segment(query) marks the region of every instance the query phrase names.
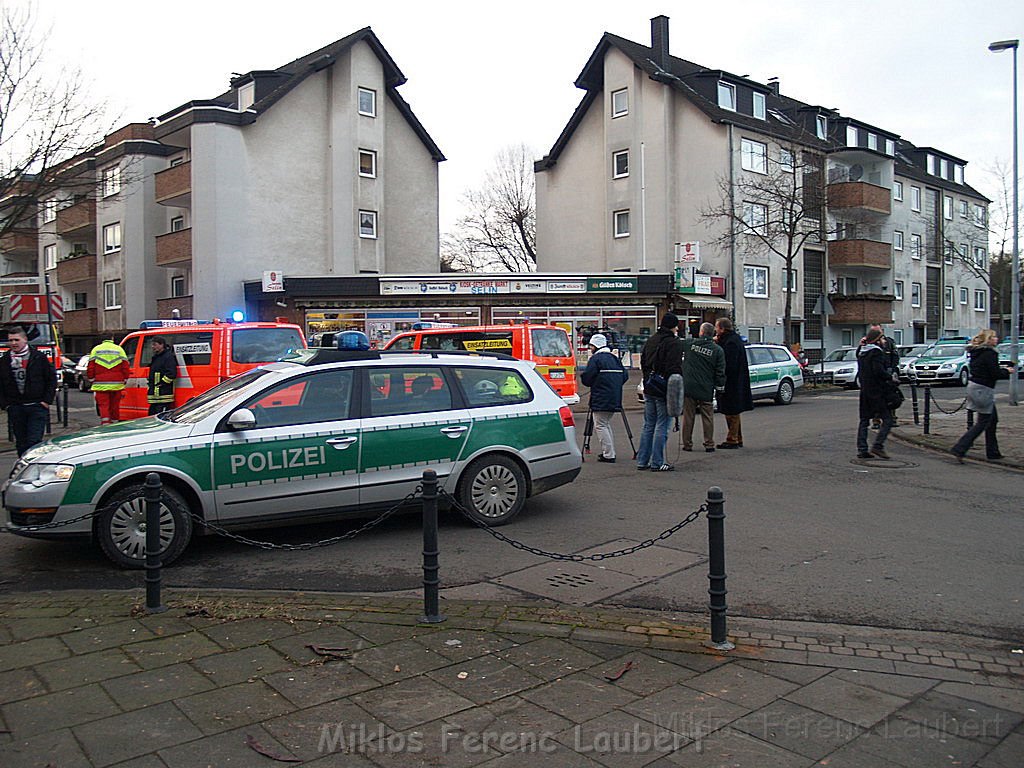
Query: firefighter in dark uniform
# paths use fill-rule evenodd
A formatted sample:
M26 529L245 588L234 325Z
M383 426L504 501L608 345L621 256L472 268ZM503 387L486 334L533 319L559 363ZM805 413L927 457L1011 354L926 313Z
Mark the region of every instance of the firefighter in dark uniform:
M163 338L155 337L152 341L153 356L150 363L147 398L149 405L149 414L153 415L172 409L174 405L174 387L177 374L177 364L174 353Z

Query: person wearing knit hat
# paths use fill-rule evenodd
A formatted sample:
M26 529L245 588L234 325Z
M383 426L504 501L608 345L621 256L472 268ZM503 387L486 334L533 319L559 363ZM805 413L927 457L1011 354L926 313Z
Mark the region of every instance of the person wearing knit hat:
M665 449L671 417L668 409L667 390L662 390L659 396L651 385L651 377L656 376L666 382L672 374L682 374L682 341L675 335L679 322L675 314L668 312L662 317L658 331L645 343L641 356L641 366L644 385L644 424L637 453L637 469L663 472L674 470L674 466L665 461Z
M590 337L589 344L592 354L586 368L581 375L581 382L590 389L590 409L593 415L594 431L601 445L601 452L598 458L599 462L612 463L616 461L614 438L611 423L614 414L622 410L622 388L629 376L619 359L609 350L606 335L597 332Z

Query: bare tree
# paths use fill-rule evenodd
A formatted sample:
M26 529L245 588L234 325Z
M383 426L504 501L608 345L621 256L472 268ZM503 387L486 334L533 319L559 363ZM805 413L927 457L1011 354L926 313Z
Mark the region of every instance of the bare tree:
M70 196L91 191L95 186L92 176L80 174L71 161L100 142L110 126L104 122L105 106L90 99L81 70L71 67L51 68L47 61L47 33L36 29L34 6L18 8L0 4L0 202L0 236L16 228L31 226L37 203L61 190Z
M753 158L754 163L763 162L763 173L749 173L741 171L735 181L725 178L719 180L719 197L701 211L700 219L710 225L725 225L724 234L711 241L720 246L734 245L740 252L766 254L779 257L783 262L785 287L784 334L786 345L790 344L793 295L793 270L805 244L823 241L826 223L824 209L824 163L821 155L804 149L796 142L782 142L779 155L769 152L762 158Z
M505 270L515 272L536 270L536 203L533 158L537 154L523 143L502 149L497 155L493 166L486 175L483 185L465 192L462 199L466 211L458 221L454 232L447 234L442 241L442 263L463 271Z

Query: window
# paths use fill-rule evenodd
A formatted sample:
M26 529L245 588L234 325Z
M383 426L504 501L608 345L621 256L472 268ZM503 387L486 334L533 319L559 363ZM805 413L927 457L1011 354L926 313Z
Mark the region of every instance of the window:
M171 292L170 294L172 298L187 296L187 285L185 276L175 276L171 278Z
M961 219L967 219L969 216L969 205L967 201L961 200L959 203L959 211Z
M72 296L72 308L76 310L87 308L88 304L87 292L74 292Z
M847 136L846 142L848 147L854 147L858 146L858 140L859 140L857 127L852 125L848 125L846 130Z
M937 157L931 154L927 154L927 172L931 175L937 175Z
M103 233L104 253L110 253L121 249L121 226L119 222L103 226Z
M489 406L498 404L505 405L529 401L533 397L526 382L514 371L506 369L493 369L474 367L454 368L454 373L465 395L469 407ZM519 386L506 386L503 393L501 385L507 382L509 378L517 379Z
M741 141L741 164L743 169L764 174L767 173L767 146L763 143L744 138Z
M794 154L791 150L780 148L779 155L779 161L780 169L785 172L793 173L795 169L795 159Z
M376 91L368 88L358 87L358 112L362 115L372 117L376 117Z
M911 306L917 308L921 307L921 283L912 282L911 301Z
M629 175L629 154L628 150L623 150L612 153L612 162L613 170L612 177L616 179L625 177Z
M358 212L359 226L359 238L377 239L377 212L373 211L361 210Z
M966 263L969 258L971 252L967 243L962 243L958 251L958 254L963 262Z
M43 223L48 223L53 221L56 219L57 207L57 200L52 198L44 201L43 206L42 219Z
M57 245L48 245L43 248L44 260L44 270L50 270L55 268L57 264Z
M895 144L893 140L886 138L885 141L885 154L891 156L895 155Z
M825 139L827 136L827 128L828 126L826 117L822 115L816 115L816 134L819 139Z
M949 179L949 161L946 159L940 159L940 176L944 179Z
M984 247L975 246L974 251L974 265L980 268L985 268L987 255Z
M902 301L904 297L904 281L900 280L896 280L894 284L894 294L896 300Z
M867 145L869 149L877 151L878 147L878 138L876 134L872 133L868 133L867 138Z
M897 329L893 330L894 343L898 346L902 345L904 341L904 333L902 329Z
M237 328L231 332L231 358L233 362L249 364L278 360L303 346L299 330L286 328Z
M748 331L747 335L750 343L763 343L764 327L748 327Z
M921 236L917 234L910 234L910 248L911 258L917 260L921 260Z
M964 184L964 166L960 165L954 165L954 177L955 183L962 185Z
M767 218L767 206L763 204L747 201L743 201L743 221L750 232L762 235L766 234Z
M768 271L767 267L751 266L743 266L744 288L744 296L754 298L768 298Z
M787 286L785 283L785 278L787 271L784 267L782 272L783 278L783 292L787 292L798 293L798 270L794 269L788 270L789 280Z
M176 216L171 219L170 224L170 232L176 232L184 230L184 216Z
M612 92L611 97L611 116L614 118L623 116L628 114L629 103L628 100L628 89L623 88Z
M968 305L968 289L965 287L961 287L959 290L959 303L962 305Z
M334 369L327 371L321 371L295 379L291 379L259 394L256 399L245 404L256 414L256 428L277 427L346 420L349 416L355 371ZM374 402L387 402L382 399Z
M121 309L121 280L104 281L104 309Z
M945 220L953 220L954 203L953 198L949 196L943 196L943 214Z
M718 82L718 106L724 109L732 111L736 111L736 90L734 85L722 82Z
M973 222L976 227L985 227L985 209L984 205L974 204L974 218Z
M894 181L893 184L893 196L894 200L899 201L903 201L903 186L902 182Z
M974 311L985 311L987 302L987 294L985 290L977 289L974 292Z
M376 178L377 172L377 152L365 149L360 149L358 155L359 166L358 173L360 177Z
M626 237L630 235L630 211L627 209L613 212L613 236L616 238Z
M452 396L441 368L417 367L374 369L369 370L371 401L371 417L418 413L452 409ZM495 376L491 381L500 397L500 384L507 379L507 371L491 371ZM494 392L491 387L487 387L488 392Z
M944 257L944 262L947 264L953 264L953 257L956 250L956 246L951 243L947 243L945 248Z
M853 333L852 329L843 329L841 332L841 346L853 346Z
M186 161L184 155L179 155L170 159L169 164L170 167L174 167L182 164Z
M915 186L911 186L911 210L919 213L921 209L921 189Z
M766 118L766 108L765 95L761 93L755 92L753 94L753 116L764 121Z
M121 171L120 166L114 166L103 169L102 174L102 193L104 197L110 196L119 193L121 186Z
M893 234L893 247L895 251L903 251L904 247L904 232L897 230Z
M944 291L944 308L947 310L952 310L954 307L954 292L952 286L945 286Z
M246 111L255 101L255 82L252 81L241 86L237 89L238 103L238 112Z
M840 287L840 292L845 295L852 296L858 294L858 279L855 277L842 277L839 279Z

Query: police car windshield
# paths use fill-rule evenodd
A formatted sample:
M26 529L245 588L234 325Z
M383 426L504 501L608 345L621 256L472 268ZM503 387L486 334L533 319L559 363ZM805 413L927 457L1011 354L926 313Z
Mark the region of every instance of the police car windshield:
M965 350L964 346L959 344L953 345L937 345L927 353L926 357L939 358L952 358L961 356Z
M827 362L838 362L846 360L853 360L855 357L855 350L851 349L837 349L827 355L824 361Z
M246 387L261 377L269 373L267 369L257 368L231 378L192 399L182 406L159 416L159 418L176 423L194 424L202 420L234 397L236 392Z

